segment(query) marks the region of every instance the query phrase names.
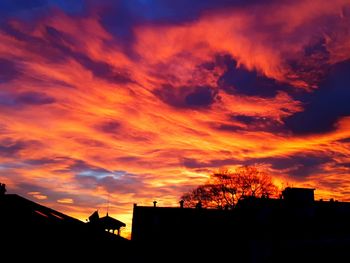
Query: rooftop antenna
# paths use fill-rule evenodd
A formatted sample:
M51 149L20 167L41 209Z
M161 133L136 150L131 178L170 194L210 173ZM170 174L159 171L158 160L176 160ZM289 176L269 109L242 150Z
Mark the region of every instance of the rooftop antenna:
M107 211L106 215L108 216L109 208L109 204L110 194L108 191L107 205Z

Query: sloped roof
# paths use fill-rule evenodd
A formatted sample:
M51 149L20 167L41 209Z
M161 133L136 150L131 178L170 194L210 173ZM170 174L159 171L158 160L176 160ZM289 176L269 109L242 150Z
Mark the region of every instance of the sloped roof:
M8 194L1 197L1 205L2 211L6 213L13 218L17 218L19 220L23 221L30 220L34 220L45 221L51 223L58 223L60 222L78 224L83 224L83 222L79 220L57 211L34 202L15 194Z
M99 219L100 224L106 229L119 229L121 227L125 227L126 225L126 224L116 219L111 217L107 214L106 216Z
M36 203L20 196L12 194L8 194L0 196L0 220L1 232L0 236L1 244L1 248L5 258L10 258L15 259L19 257L17 261L21 261L23 256L23 252L31 252L25 253L25 257L31 259L28 261L45 262L51 259L56 259L59 261L66 261L67 254L72 258L81 258L89 260L96 257L100 258L103 254L108 259L112 259L110 255L104 252L110 249L114 249L122 251L129 249L129 241L122 237L92 226L72 217Z

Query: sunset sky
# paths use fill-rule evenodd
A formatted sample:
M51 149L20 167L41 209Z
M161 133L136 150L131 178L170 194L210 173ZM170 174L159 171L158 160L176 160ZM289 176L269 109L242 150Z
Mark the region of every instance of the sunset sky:
M250 0L53 0L0 0L0 181L7 184L8 193L15 193L85 221L97 208L103 216L109 204L109 214L129 225L123 235L127 236L130 230L133 204L152 205L152 200L157 200L159 206L177 206L180 196L191 188L206 181L211 172L220 167L234 168L239 165L256 165L269 172L280 187L287 185L316 188L316 198L332 198L350 202L350 0L344 0Z

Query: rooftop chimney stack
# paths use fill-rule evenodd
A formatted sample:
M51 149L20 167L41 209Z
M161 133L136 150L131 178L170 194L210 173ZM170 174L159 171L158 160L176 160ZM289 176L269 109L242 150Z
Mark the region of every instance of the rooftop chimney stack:
M6 191L7 191L6 188L6 184L2 183L0 183L0 195L5 195Z
M197 209L201 209L202 207L202 202L199 200L197 204L196 203L196 207Z
M180 207L181 208L185 207L184 206L184 200L181 200L179 201Z

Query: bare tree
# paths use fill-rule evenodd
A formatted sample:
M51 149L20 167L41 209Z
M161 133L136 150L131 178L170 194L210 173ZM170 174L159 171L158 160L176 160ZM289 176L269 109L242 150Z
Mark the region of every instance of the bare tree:
M278 196L278 188L273 184L271 176L254 166L243 166L232 171L225 169L220 169L212 174L211 174L210 178L206 184L197 187L191 191L183 195L182 198L185 202L185 207L193 207L200 201L204 207L227 208L234 208L238 201L248 196L259 197L263 197Z

